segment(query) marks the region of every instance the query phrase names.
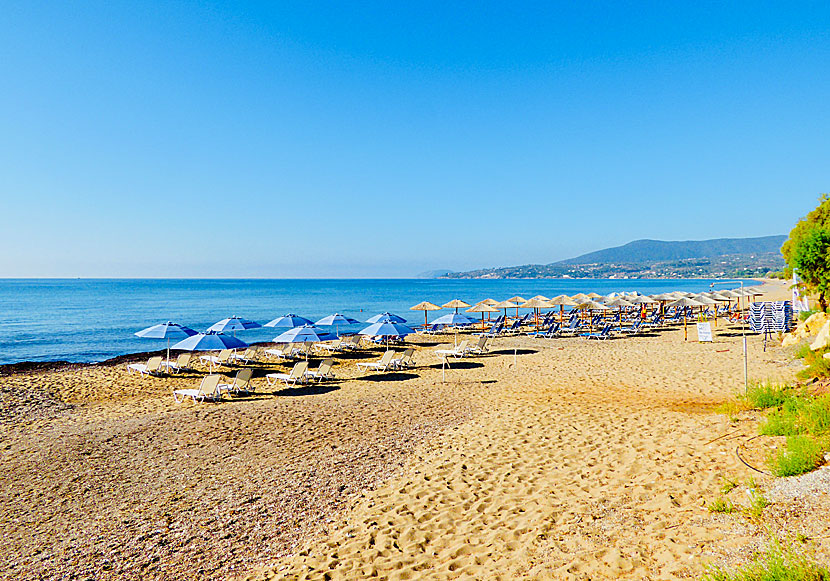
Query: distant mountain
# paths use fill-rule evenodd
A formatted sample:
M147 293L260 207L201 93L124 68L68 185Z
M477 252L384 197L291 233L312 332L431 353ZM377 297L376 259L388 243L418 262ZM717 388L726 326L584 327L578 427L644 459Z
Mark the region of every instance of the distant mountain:
M729 255L756 254L778 252L786 239L785 235L777 235L753 238L726 238L696 241L664 241L644 239L631 242L624 245L588 253L577 257L561 261L553 264L638 263L648 263L699 258L710 258Z
M527 265L451 273L443 276L447 278L680 278L703 277L749 277L760 276L784 268L784 261L779 249L787 236L780 235L754 238L683 241L638 240L621 246L593 252L573 258L544 265Z

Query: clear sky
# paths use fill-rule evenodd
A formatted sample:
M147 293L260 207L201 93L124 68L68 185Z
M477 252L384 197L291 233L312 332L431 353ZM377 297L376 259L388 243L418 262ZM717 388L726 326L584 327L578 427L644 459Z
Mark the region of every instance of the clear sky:
M404 2L105 2L4 3L0 23L0 276L405 277L433 268L461 269L549 262L640 238L674 240L783 234L830 189L830 7L829 3L683 2Z

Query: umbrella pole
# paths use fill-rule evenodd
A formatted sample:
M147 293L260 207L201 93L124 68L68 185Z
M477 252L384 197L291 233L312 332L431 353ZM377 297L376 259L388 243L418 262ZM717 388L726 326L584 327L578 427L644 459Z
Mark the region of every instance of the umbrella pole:
M561 304L560 307L560 327L563 322L564 314L564 304Z
M687 339L687 325L686 310L684 306L684 341L688 340Z
M168 336L167 341L167 365L166 369L168 374L170 370L170 361L169 357L170 353L170 340Z

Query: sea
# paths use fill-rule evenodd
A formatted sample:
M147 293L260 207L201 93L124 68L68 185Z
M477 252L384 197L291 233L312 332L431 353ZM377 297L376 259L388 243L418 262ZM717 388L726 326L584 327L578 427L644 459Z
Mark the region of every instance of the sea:
M615 291L634 291L651 294L676 290L700 292L710 289L711 279L521 279L517 280L455 279L246 279L0 279L0 364L34 361L100 362L120 355L164 349L167 341L135 337L135 332L155 324L172 321L199 331L226 317L240 316L263 324L284 314L294 313L315 321L335 312L363 321L380 312L392 312L415 324L424 323L424 313L408 309L424 300L440 305L457 298L472 304L490 297L499 301L518 295L524 298L594 292L605 295ZM270 327L237 332L237 337L249 343L271 340L279 332ZM357 332L363 325L337 328L337 332ZM429 312L430 320L452 311Z

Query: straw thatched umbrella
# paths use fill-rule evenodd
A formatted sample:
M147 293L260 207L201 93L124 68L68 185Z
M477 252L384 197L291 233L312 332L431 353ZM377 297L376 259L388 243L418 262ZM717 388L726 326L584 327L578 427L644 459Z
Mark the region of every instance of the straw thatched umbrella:
M564 306L576 306L578 303L568 296L563 294L553 298L548 301L551 306L560 305L560 326L563 322L564 314Z
M578 303L582 303L591 300L591 297L583 293L579 293L577 294L572 296L571 298Z
M475 304L486 304L490 306L494 306L495 305L499 302L491 298L487 298Z
M459 308L464 308L472 306L464 301L457 299L451 301L442 305L443 308L455 308L455 312L457 313Z
M484 313L488 313L495 312L499 312L499 309L493 306L483 303L479 303L470 308L466 309L466 312L476 312L481 313L481 320L482 330L485 328Z
M426 328L428 325L427 312L430 311L442 310L439 306L427 301L424 301L414 306L410 307L410 310L417 311L423 311L425 316L425 320L424 327Z
M683 307L684 335L684 341L687 340L687 322L686 307L705 306L699 302L687 297L684 297L672 302L667 306L679 307Z
M533 308L535 317L535 326L538 331L538 309L544 307L549 307L551 306L548 300L541 300L534 298L527 300L520 305L521 308Z
M599 294L594 292L591 292L586 295L590 298L590 299L595 300L602 297L603 296Z
M510 308L518 307L518 304L513 302L509 300L505 300L490 306L500 309L504 309L505 323L507 318L507 309ZM518 313L518 308L517 311Z
M622 309L625 307L630 307L635 306L634 303L627 300L621 297L619 297L609 300L604 303L607 307L619 307L619 329L622 330Z
M531 298L530 300L533 300L547 301L551 300L549 298L544 296L545 295L537 295Z
M576 308L580 310L595 310L606 311L611 309L603 304L592 300L588 300L577 304ZM590 331L594 331L593 330L592 320L589 315L589 325Z
M507 300L516 304L516 317L518 320L519 314L519 307L522 303L526 302L527 299L518 295L517 295L507 299Z

